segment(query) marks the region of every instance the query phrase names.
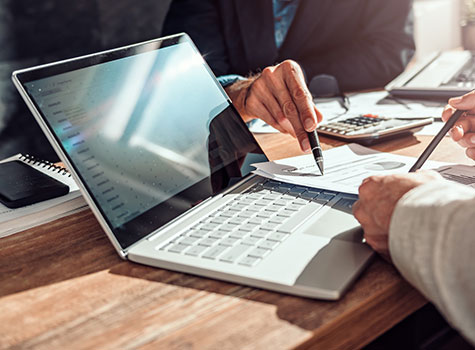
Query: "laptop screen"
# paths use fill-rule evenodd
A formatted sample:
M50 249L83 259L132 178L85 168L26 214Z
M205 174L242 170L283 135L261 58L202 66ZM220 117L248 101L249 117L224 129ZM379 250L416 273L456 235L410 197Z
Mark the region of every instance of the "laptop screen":
M158 41L27 72L19 76L20 81L42 115L51 132L81 179L122 248L125 248L165 224L201 201L229 187L251 171L250 163L266 160L265 156L196 49L187 36L182 35L173 39Z

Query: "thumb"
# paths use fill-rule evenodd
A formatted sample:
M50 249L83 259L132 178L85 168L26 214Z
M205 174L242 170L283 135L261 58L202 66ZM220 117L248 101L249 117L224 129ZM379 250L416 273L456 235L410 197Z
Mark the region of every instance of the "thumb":
M460 97L451 98L449 101L449 105L457 109L466 110L471 110L475 109L475 91L472 91Z

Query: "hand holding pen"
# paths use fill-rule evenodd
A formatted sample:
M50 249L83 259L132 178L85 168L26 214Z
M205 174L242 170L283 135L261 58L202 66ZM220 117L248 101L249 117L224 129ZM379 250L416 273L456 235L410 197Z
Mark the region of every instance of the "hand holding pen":
M464 110L467 112L462 116L451 130L450 135L454 141L467 150L465 151L468 157L475 160L475 91L472 92L460 97L450 99L449 102L442 115L442 119L447 122L451 119L456 109Z

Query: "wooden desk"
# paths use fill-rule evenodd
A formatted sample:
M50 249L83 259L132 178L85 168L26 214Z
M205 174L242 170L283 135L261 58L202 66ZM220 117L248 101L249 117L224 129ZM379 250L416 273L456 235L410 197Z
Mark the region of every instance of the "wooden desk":
M325 302L291 296L144 266L121 260L115 252L91 212L89 210L0 240L0 348L29 349L188 349L279 349L283 348L354 349L365 345L425 304L424 298L403 280L392 266L377 258L347 294L339 302ZM300 154L297 144L284 135L263 135L258 139L272 159ZM429 137L408 137L376 145L375 149L406 155L418 155L429 141ZM463 150L446 138L434 154L433 159L470 163L464 156ZM322 138L325 149L337 146L339 142Z

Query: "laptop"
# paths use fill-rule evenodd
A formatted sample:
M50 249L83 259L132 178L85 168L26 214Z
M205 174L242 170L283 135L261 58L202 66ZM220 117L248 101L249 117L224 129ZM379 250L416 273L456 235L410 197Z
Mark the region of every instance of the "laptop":
M120 256L133 262L301 296L333 300L339 298L369 262L374 252L363 242L360 226L350 212L356 196L271 181L251 173L253 163L267 161L265 155L187 34L180 34L134 45L14 72L12 76L14 83L61 159L70 170L97 219Z
M441 99L446 100L451 97L463 95L475 89L475 53L470 51L447 51L432 54L422 60L390 82L385 88L391 95L402 98Z

